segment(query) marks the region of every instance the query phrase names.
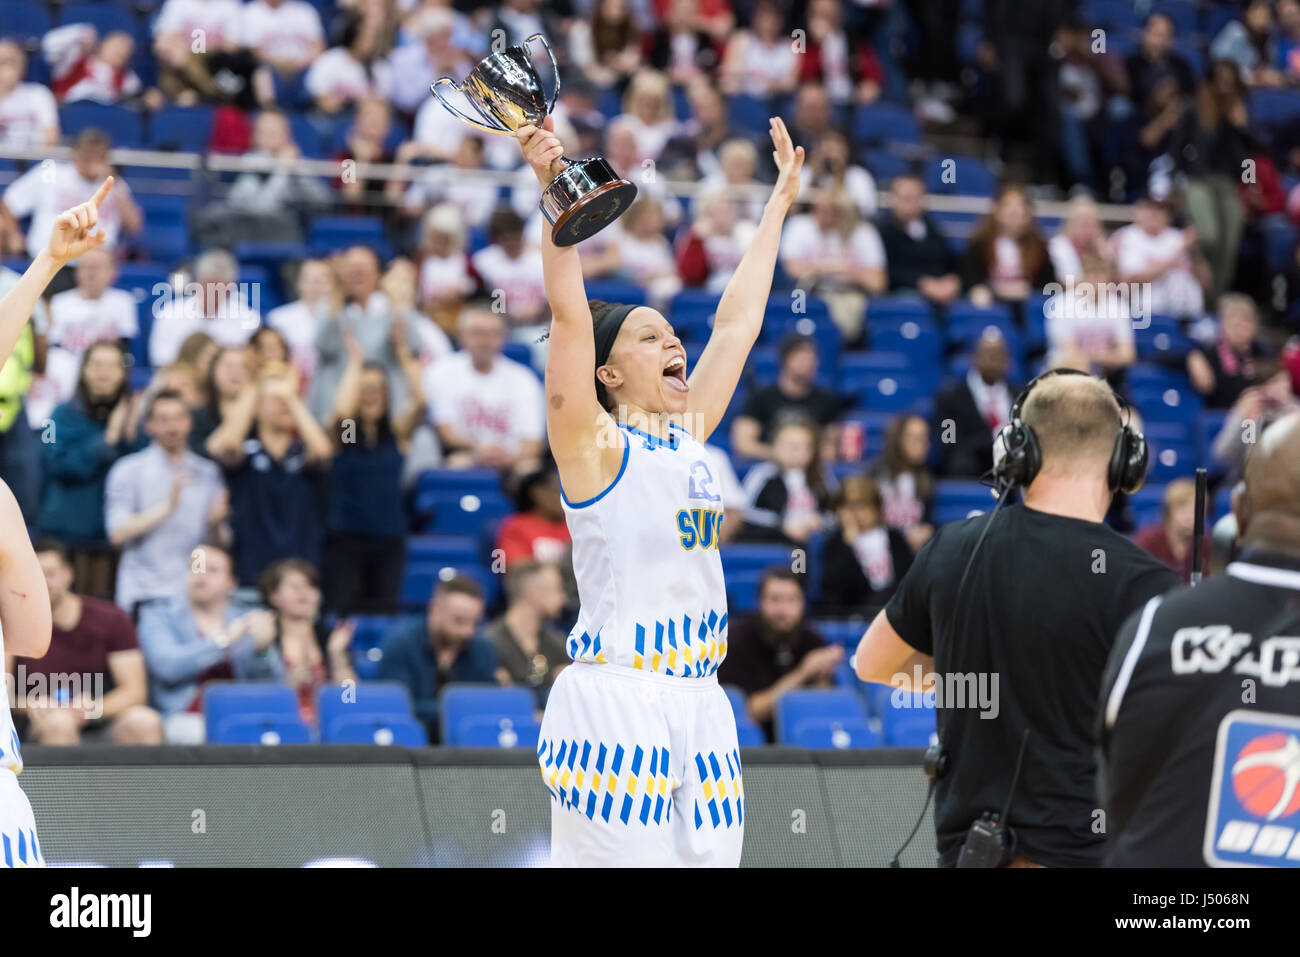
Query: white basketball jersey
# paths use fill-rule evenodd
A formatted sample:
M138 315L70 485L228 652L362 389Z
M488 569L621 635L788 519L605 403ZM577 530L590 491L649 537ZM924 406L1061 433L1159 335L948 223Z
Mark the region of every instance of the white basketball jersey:
M566 643L573 661L611 663L670 676L700 677L714 674L727 652L727 605L719 542L723 512L720 482L711 470L705 446L680 427L670 425L670 438L664 440L633 427L619 426L624 445L622 466L612 485L597 497L575 504L564 498L564 509L572 540L573 565L582 608Z
M18 737L10 712L9 687L10 683L7 677L0 673L0 769L6 769L16 774L22 773L23 766ZM5 659L4 633L0 630L0 668Z

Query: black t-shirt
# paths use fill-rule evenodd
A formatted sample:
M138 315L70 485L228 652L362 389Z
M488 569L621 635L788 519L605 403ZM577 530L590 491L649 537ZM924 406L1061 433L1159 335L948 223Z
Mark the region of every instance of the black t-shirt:
M1300 637L1300 560L1246 553L1223 574L1180 589L1135 612L1125 623L1113 647L1099 699L1100 794L1107 817L1106 864L1116 866L1276 865L1283 858L1300 856Z
M742 407L740 415L757 419L762 427L760 442L772 441L772 426L779 414L788 412L805 414L822 426L832 423L846 407L847 400L833 392L819 386L813 386L807 396L794 398L781 392L778 385L773 384L759 389L751 394Z
M947 771L936 786L935 820L941 864L953 865L971 823L986 811L1000 811L1006 802L1024 730L1031 732L1007 821L1018 837L1018 852L1036 863L1051 866L1091 866L1101 861L1103 836L1093 830L1097 804L1093 726L1101 678L1115 634L1128 614L1152 597L1178 586L1178 577L1163 563L1104 525L1012 505L997 513L958 597L957 590L973 546L989 519L988 515L941 527L920 553L885 609L890 625L911 646L934 657L936 671L952 691L936 710L940 740L948 755ZM966 693L966 707L952 707L959 689Z
M824 646L825 642L817 633L805 625L799 626L794 633L778 641L772 633L764 628L758 614L751 614L732 625L729 630L727 655L719 669L718 676L720 683L738 686L747 696L767 690L795 668L809 652ZM762 725L769 740L774 740L773 723L770 719Z

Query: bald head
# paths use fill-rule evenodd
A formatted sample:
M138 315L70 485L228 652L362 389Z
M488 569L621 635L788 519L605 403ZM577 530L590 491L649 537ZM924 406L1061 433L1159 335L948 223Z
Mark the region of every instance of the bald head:
M1237 504L1239 524L1242 530L1242 541L1246 546L1278 551L1300 552L1300 411L1283 416L1263 430L1255 447L1247 457L1244 476L1245 492Z
M1021 412L1021 418L1035 433L1042 455L1041 474L1077 478L1099 473L1103 478L1114 448L1115 439L1123 425L1121 410L1109 387L1097 378L1081 375L1057 375L1035 385Z

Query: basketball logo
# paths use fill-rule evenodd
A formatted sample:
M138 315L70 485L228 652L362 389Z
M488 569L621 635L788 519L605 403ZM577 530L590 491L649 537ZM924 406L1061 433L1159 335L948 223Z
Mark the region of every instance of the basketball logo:
M1240 750L1232 767L1232 787L1242 806L1252 814L1270 821L1289 816L1300 810L1300 738L1279 732L1253 738Z

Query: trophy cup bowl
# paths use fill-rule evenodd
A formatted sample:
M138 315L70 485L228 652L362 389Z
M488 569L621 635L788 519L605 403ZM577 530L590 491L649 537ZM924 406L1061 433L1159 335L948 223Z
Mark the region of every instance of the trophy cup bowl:
M490 55L474 67L459 88L449 77L441 77L430 89L449 112L480 130L510 136L526 125L540 126L553 109L560 87L558 68L552 49L543 35L534 33L521 44ZM637 194L636 185L621 177L601 156L580 160L561 159L566 168L542 192L540 208L552 228L552 237L556 246L571 246L594 235L627 210ZM539 76L529 57L529 44L540 39L550 57L556 77L549 104ZM481 116L478 120L457 109L438 89L445 83L462 94Z

